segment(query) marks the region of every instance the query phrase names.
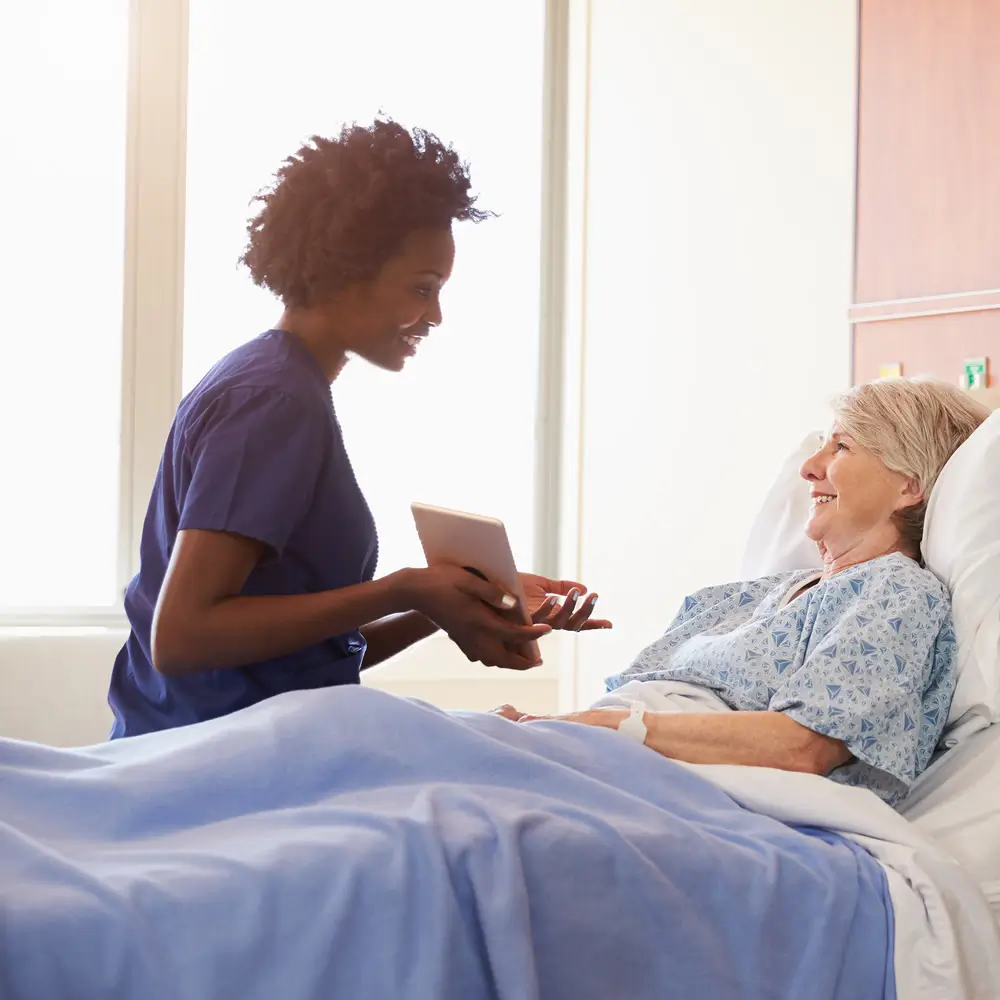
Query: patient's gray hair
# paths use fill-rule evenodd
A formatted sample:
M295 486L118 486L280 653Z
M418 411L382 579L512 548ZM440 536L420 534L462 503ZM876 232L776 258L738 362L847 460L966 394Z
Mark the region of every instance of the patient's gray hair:
M924 495L924 502L896 513L895 520L904 547L919 557L928 497L944 466L955 451L990 414L989 409L958 388L946 382L924 377L907 378L895 377L865 383L842 394L834 403L835 418L842 430L883 462L889 469L915 479Z

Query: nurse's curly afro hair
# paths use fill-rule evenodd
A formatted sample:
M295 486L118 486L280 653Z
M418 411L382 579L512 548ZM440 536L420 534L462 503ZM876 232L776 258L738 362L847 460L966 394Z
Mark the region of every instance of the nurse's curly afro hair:
M394 121L379 119L369 126L347 125L336 138L313 137L281 165L271 184L253 199L259 210L248 226L248 243L241 258L255 283L272 291L286 307L301 308L319 304L347 285L374 277L409 232L423 228L448 228L453 220L483 221L490 214L475 207L467 165L435 136L421 129L407 130Z

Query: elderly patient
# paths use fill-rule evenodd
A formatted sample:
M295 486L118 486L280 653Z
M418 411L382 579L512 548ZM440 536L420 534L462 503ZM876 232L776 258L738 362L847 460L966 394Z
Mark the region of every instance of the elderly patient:
M897 804L929 762L943 731L955 685L954 641L949 596L941 583L921 563L920 548L927 497L947 460L989 412L949 384L919 379L888 379L863 385L842 396L835 408L835 423L824 445L802 466L801 475L811 484L812 506L805 532L819 547L824 568L711 587L689 596L665 634L641 652L630 668L608 680L609 695L590 710L556 718L617 729L632 699L646 707L669 706L670 711L645 710L646 745L668 757L690 762L756 765L827 775L838 781L871 789L889 804ZM518 721L534 721L505 705L496 711Z

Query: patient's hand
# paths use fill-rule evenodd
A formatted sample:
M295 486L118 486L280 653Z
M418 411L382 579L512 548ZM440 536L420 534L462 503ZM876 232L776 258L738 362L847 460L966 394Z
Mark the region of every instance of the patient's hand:
M490 710L489 714L495 714L503 717L511 721L518 722L523 718L523 713L518 710L509 704L505 704Z
M533 574L521 573L520 579L525 595L528 611L534 624L549 625L552 629L577 631L612 628L612 623L607 620L595 620L591 618L599 595L592 593L587 597L587 587L573 581L556 581ZM559 597L566 598L560 604ZM584 598L578 607L579 598Z

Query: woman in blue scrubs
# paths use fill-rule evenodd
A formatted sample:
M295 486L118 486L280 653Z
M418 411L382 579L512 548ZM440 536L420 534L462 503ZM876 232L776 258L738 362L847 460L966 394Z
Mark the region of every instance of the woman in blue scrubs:
M441 628L471 660L516 670L537 665L524 654L525 643L555 628L585 629L610 626L591 619L595 599L580 584L523 576L534 625L515 624L505 615L513 600L496 586L456 567L406 569L375 580L378 540L371 512L356 482L332 402L331 386L351 353L385 369L399 371L442 317L438 298L454 264L453 222L485 220L471 193L468 172L454 151L423 131L409 132L394 122L379 121L369 127L349 126L335 139L314 138L285 162L259 201L243 260L254 281L274 293L285 306L277 326L225 356L180 404L165 446L143 528L140 571L127 588L125 605L132 631L114 666L108 699L115 716L112 739L216 718L286 691L358 683L360 670L384 661Z

